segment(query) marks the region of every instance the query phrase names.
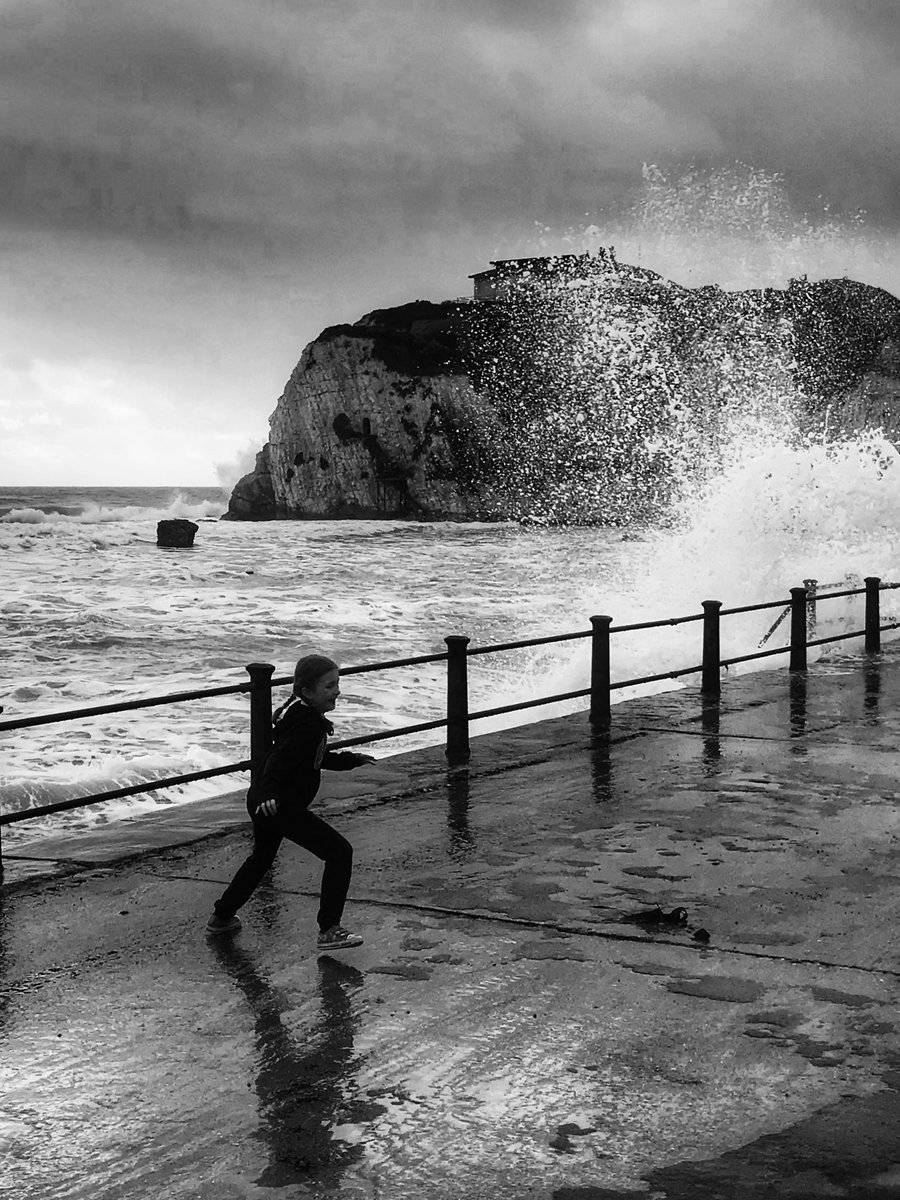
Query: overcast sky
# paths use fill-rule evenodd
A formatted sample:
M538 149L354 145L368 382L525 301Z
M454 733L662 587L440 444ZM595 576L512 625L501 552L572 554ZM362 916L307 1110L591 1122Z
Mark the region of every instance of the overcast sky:
M619 258L649 266L684 282L765 283L805 272L814 277L844 273L900 292L900 4L893 0L139 0L0 0L0 484L214 484L267 436L267 420L304 346L329 324L354 321L373 307L469 294L470 276L491 259L615 242Z

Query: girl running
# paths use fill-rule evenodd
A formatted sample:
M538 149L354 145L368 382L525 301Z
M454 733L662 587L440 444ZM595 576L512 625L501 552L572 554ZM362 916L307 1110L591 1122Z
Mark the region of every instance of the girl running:
M321 769L348 770L375 761L374 756L326 750L328 736L334 728L324 714L334 709L339 695L339 668L332 660L320 655L309 655L297 661L291 698L273 715L273 743L257 785L248 791L247 806L253 823L254 847L215 906L206 928L213 933L230 933L242 928L238 913L272 865L283 838L288 838L324 861L318 916L318 951L329 951L362 945L363 938L344 929L340 923L352 873L352 846L342 835L308 809L320 786Z

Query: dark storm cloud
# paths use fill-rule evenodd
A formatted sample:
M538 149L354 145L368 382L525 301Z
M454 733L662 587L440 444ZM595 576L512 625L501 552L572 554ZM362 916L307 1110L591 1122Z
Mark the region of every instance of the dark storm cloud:
M715 159L730 156L783 174L797 202L814 207L819 196L846 212L865 208L873 218L894 223L900 213L899 135L895 115L900 105L898 50L900 43L900 8L891 4L796 3L791 5L759 3L734 9L730 19L709 27L701 39L672 30L668 46L657 56L652 50L645 77L647 92L667 111L693 112L708 123Z
M197 219L191 202L210 176L227 179L229 123L240 130L250 95L259 114L276 102L278 86L268 62L176 20L167 20L165 5L151 11L135 5L35 5L26 12L14 10L0 17L0 75L4 116L0 149L0 204L10 217L41 223L134 230L139 233L178 232Z
M338 239L378 240L435 228L525 219L559 221L624 202L645 161L725 163L737 158L783 174L802 203L823 195L847 210L862 207L886 221L896 215L900 73L896 69L900 13L893 3L761 0L567 0L464 0L410 4L396 0L310 0L302 6L275 0L183 0L182 4L75 0L66 5L30 0L0 15L0 74L4 117L0 150L0 208L19 222L171 237L251 241L326 255Z
M587 202L600 150L613 177L624 163L620 143L646 115L630 101L609 113L612 98L578 41L587 18L607 11L604 5L524 3L420 4L412 21L408 4L312 3L297 11L277 4L194 3L178 5L76 4L8 11L0 28L0 62L6 111L2 202L7 213L25 219L145 231L224 228L255 223L277 237L296 229L329 233L355 223L404 229L436 219L479 219L491 211L501 220L521 208L559 212L570 193ZM664 120L653 113L641 140L652 150L665 149ZM557 70L568 55L577 59L572 73Z
M819 12L830 23L838 37L845 35L855 42L867 38L883 47L887 47L896 55L900 46L900 27L895 0L823 0L817 5L814 0L804 0L806 7L813 12Z

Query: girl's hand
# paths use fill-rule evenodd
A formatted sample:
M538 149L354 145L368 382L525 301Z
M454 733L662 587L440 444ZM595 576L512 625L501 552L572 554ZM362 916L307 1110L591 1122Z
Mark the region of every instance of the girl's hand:
M271 798L262 802L257 809L257 814L269 817L274 817L277 813L277 802L275 799Z
M360 766L374 763L378 760L374 756L365 754L358 754L357 757L358 761L357 765Z

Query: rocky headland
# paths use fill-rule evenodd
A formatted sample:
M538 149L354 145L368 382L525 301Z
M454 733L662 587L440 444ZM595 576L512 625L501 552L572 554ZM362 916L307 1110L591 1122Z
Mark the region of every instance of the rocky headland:
M482 514L480 500L461 486L467 422L488 403L475 390L459 358L460 305L419 301L392 309L372 312L354 324L329 327L304 350L271 417L269 439L257 456L255 468L234 487L227 516L234 519L386 517L403 516L472 520Z
M801 420L834 436L876 426L900 441L900 301L888 292L850 279L792 280L788 288L727 292L715 287L685 289L647 270L619 264L608 254L512 261L476 277L476 294L493 298L437 303L421 301L369 313L353 324L329 327L305 348L270 419L270 433L253 470L235 485L225 519L382 518L493 520L535 516L547 520L616 522L636 515L636 497L648 512L666 500L672 456L660 446L682 444L697 428L714 432L728 406L752 403L763 393L790 393Z

